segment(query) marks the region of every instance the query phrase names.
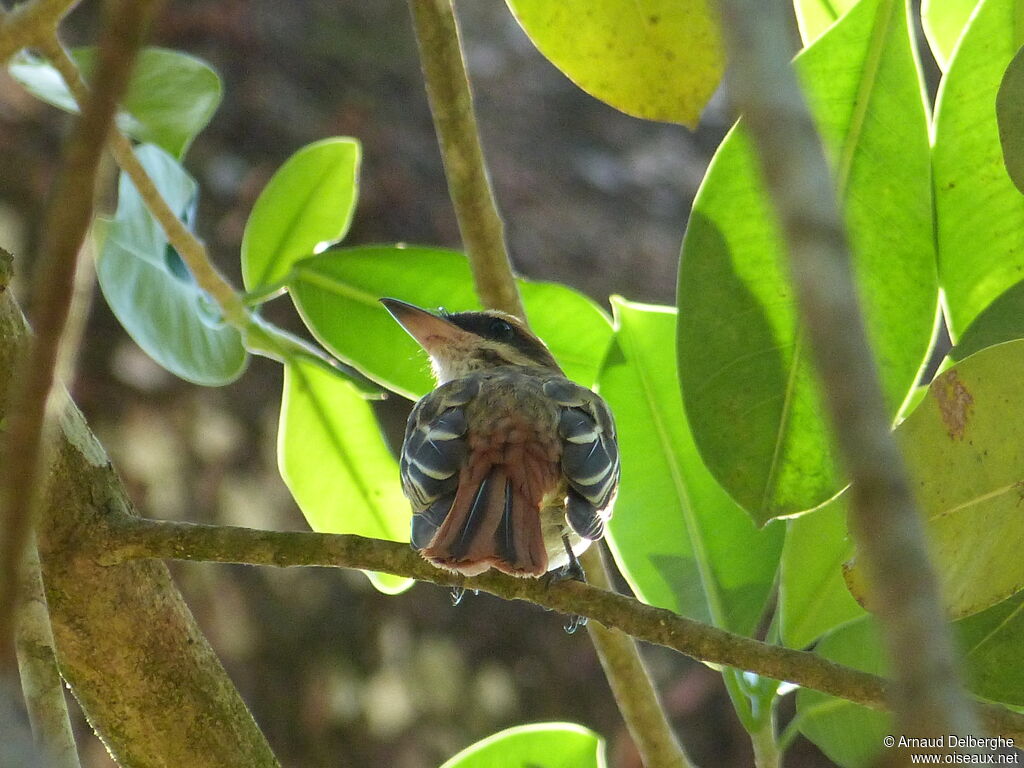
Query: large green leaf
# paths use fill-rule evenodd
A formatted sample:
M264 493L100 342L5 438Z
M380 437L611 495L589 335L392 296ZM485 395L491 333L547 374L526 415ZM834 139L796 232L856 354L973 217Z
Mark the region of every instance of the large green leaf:
M784 530L779 524L758 530L748 516L730 499L704 467L690 435L680 399L672 344L676 321L675 309L633 303L614 297L616 335L598 380L599 391L615 413L622 464L622 481L609 531L609 541L616 560L635 593L644 601L742 634L755 630L774 581Z
M541 723L510 728L493 735L467 748L446 762L441 768L530 768L534 766L546 768L606 768L604 741L600 736L581 726L570 723Z
M1024 645L1024 591L1009 599L997 604L982 612L958 621L954 625L963 656L971 690L986 698L1024 707L1024 667L1021 663L1021 649Z
M794 7L801 37L805 45L811 44L855 4L859 0L794 0Z
M933 160L940 282L945 293L947 316L954 339L999 295L1024 276L1024 196L1015 188L1006 170L1000 145L996 112L996 95L1004 73L1022 43L1024 30L1019 22L1021 0L983 0L971 19L939 88L935 119Z
M800 731L820 748L830 759L843 768L866 768L874 765L882 752L884 737L893 732L892 715L877 711L809 689L802 689L796 694L797 717ZM829 660L875 674L885 675L884 656L877 626L870 616L845 625L828 634L817 646L816 653Z
M599 4L584 0L506 0L513 13L539 51L586 92L624 112L642 118L695 125L705 105L717 87L723 71L723 53L716 19L708 0L605 0Z
M434 387L425 355L379 303L379 298L391 296L428 308L445 307L449 312L480 308L474 292L468 263L461 253L439 249L393 246L373 246L331 251L296 263L288 287L302 317L319 341L340 358L388 388L414 400ZM569 377L589 387L593 383L612 334L610 320L592 301L563 285L518 281L532 329L543 338Z
M329 138L307 145L291 156L274 175L257 200L245 228L241 249L243 281L247 289L254 291L286 278L295 262L344 237L350 225L355 206L361 150L358 141L348 138Z
M408 541L411 512L400 485L398 464L385 444L371 406L349 381L309 362L293 361L285 366L285 371L278 450L279 467L283 478L311 527L317 532L354 534L397 541ZM387 574L368 573L371 582L384 593L393 594L403 591L413 584L411 580Z
M999 135L1006 171L1018 190L1024 193L1024 47L1014 57L1005 72L997 93L996 110Z
M221 321L215 308L197 285L178 254L169 245L161 228L146 208L130 179L122 173L119 186L119 201L115 218L108 227L97 265L97 278L107 302L122 325L141 348L163 367L183 379L208 386L223 385L237 378L245 367L247 357L238 332ZM172 156L151 144L136 149L138 158L173 211L188 222L195 203L196 185Z
M140 142L156 144L177 157L183 156L194 137L206 126L221 100L222 90L220 78L211 67L199 59L177 51L158 48L145 48L138 57L116 121L120 129ZM19 54L9 65L10 74L36 97L66 111L77 112L77 104L60 75L49 62L28 54ZM89 79L95 64L96 48L77 48L71 53L85 79Z
M863 615L864 611L851 595L843 577L843 565L853 554L853 544L849 537L846 523L847 505L845 494L820 509L787 521L786 534L780 569L778 619L782 642L789 647L804 648L826 632L846 622Z
M708 467L729 493L759 522L819 506L842 488L843 482L836 469L834 451L787 273L782 242L742 120L719 147L696 199L683 246L679 277L679 367L684 400L696 442ZM889 0L862 0L797 58L796 65L833 167L854 255L855 278L890 412L894 417L917 376L931 343L937 302L927 128L921 88L902 4Z
M1024 559L1020 542L1024 542L1024 441L1024 409L1020 409L1020 383L1024 378L1024 341L1013 341L982 350L941 374L930 384L928 396L896 430L917 499L925 517L931 552L950 616L958 618L976 613L1024 588ZM855 560L846 573L853 593L863 602L869 594L861 567Z
M945 71L948 67L949 61L972 12L980 0L922 0L921 18L923 28L931 50L940 68Z

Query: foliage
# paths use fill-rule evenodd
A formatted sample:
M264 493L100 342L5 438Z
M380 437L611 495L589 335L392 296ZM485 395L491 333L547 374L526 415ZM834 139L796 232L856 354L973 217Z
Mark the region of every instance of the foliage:
M833 169L853 251L855 276L891 416L924 510L945 597L966 653L972 689L986 698L1024 704L1024 675L1015 651L1023 639L1020 505L1024 475L1016 402L1024 364L1024 325L1019 319L1024 270L1024 201L1006 169L1020 167L1021 107L1014 0L923 4L930 51L944 73L932 116L907 5L891 0L795 1L804 47L794 61ZM608 537L618 566L639 599L728 630L778 642L870 671L883 671L876 622L857 601L871 603L846 526L844 484L782 258L783 245L741 120L720 145L699 192L681 252L677 308L643 305L612 297L613 316L566 286L520 281L528 318L573 379L601 391L617 414L624 482ZM246 225L240 268L253 307L285 290L323 353L281 357L286 366L278 457L283 477L313 529L403 540L408 522L392 448L386 445L363 390L331 363L336 359L402 397L416 398L433 386L424 359L378 303L382 295L458 311L478 306L464 255L436 248L389 245L328 248L346 235L358 199L359 142L340 136L299 149L267 184ZM580 8L513 0L508 4L540 50L582 87L627 113L691 124L716 86L721 68L717 29L703 2L653 4L644 17L626 14L626 2ZM191 382L219 386L241 375L249 352L267 352L261 336L226 324L166 239L127 177L121 177L117 213L106 228L97 269L105 298L130 335L162 366ZM145 52L119 123L142 144L136 153L173 210L188 224L195 219L196 185L178 162L220 98L220 82L203 62L157 49ZM871 765L887 726L886 717L806 689L797 695L797 727L842 766ZM456 756L445 766L513 764L513 760L602 765L600 740L577 726L555 725L508 730ZM25 57L13 61L10 72L37 96L69 110L74 103L48 63ZM783 692L771 681L750 682L729 671L727 680L745 726L758 701L770 712ZM921 399L914 397L925 364L934 351L940 291L942 315L958 344ZM393 594L410 586L402 579L370 573L376 587ZM92 52L76 54L86 72Z

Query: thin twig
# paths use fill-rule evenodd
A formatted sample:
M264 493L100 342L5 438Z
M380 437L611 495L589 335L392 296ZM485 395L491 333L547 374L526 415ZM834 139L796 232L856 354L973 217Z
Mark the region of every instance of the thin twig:
M28 547L16 632L16 648L23 693L35 741L51 768L80 768L76 745L68 714L63 683L57 665L54 642L36 547L34 542Z
M486 307L505 311L526 320L504 241L503 227L487 176L452 0L410 0L422 68L449 187L479 298ZM635 643L620 632L592 627L590 635L621 712L648 768L687 768L692 764L673 734ZM593 554L589 574L607 585L609 577L606 564Z
M820 141L788 60L788 29L783 0L720 0L733 63L732 95L754 142L787 242L800 313L811 342L836 437L851 481L851 527L865 564L896 679L890 691L900 733L919 737L974 733L974 718L960 681L950 633L927 552L923 528L895 440L857 300L846 239L829 170ZM902 13L902 6L894 0L881 0L879 13Z
M444 586L480 590L505 599L527 601L565 614L584 616L637 639L670 648L700 661L726 665L827 693L875 709L886 709L888 682L880 677L834 663L812 653L771 645L691 620L631 598L571 580L549 584L542 580L514 578L492 571L471 579L433 567L404 544L352 535L270 531L228 526L215 526L137 518L121 511L107 510L103 525L82 552L106 567L134 560L152 558L287 567L311 566L348 568L384 572ZM986 730L1024 743L1024 716L995 705L979 704Z
M111 152L118 164L129 177L143 201L163 230L169 242L179 253L201 289L212 298L229 324L241 330L248 326L249 314L240 295L213 265L202 242L191 233L165 201L132 150L131 143L119 130L113 130L109 136ZM88 98L89 90L76 65L55 35L39 42L38 47L61 75L77 102L82 103Z
M484 306L504 311L521 318L525 316L506 250L502 220L498 214L484 161L455 17L451 0L409 0L420 54L420 58L451 197L465 248L474 267L473 274L477 293Z
M671 728L647 668L633 638L617 629L611 629L597 622L588 622L588 630L617 703L638 750L649 766L673 766L677 768L689 768L693 763ZM595 544L580 558L594 588L609 591L608 567L601 549Z
M84 100L80 118L69 138L47 214L40 257L32 285L34 339L19 369L0 465L0 503L3 537L0 552L0 664L8 658L12 637L11 622L25 548L32 525L34 506L40 495L40 468L44 451L47 404L51 399L56 365L73 293L77 258L93 215L95 180L101 153L111 126L118 99L127 86L134 57L139 48L152 2L108 1L92 96Z
M79 0L32 0L20 4L9 12L4 14L0 26L0 64L4 64L14 54L23 48L32 46L53 34L61 19L77 4Z

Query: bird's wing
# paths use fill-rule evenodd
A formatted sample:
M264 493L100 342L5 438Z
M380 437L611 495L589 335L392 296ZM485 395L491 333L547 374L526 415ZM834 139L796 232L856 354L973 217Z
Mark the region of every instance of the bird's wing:
M474 379L463 379L448 383L427 395L418 402L409 416L402 452L400 467L403 490L413 506L412 545L421 550L440 526L451 507L458 486L459 472L466 454L466 434L468 425L464 406L475 397L480 383Z
M585 538L593 540L601 538L611 513L619 482L620 467L614 419L606 403L595 393L564 378L556 378L545 383L543 392L560 406L558 431L562 441L562 470L570 486L566 514L568 522L576 533Z

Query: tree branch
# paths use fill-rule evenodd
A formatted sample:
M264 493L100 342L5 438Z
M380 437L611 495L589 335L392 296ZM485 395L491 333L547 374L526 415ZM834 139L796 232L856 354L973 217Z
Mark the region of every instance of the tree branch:
M974 733L974 718L962 688L949 629L926 548L924 532L895 439L858 305L846 240L830 173L817 133L788 60L788 27L782 0L720 0L733 63L732 96L750 133L789 246L792 273L802 320L810 339L836 436L851 482L851 528L864 559L896 678L890 692L900 732L918 737ZM892 13L903 13L893 0L882 0Z
M76 745L67 710L63 684L56 661L53 635L43 585L38 554L33 541L28 550L17 617L16 648L23 693L36 743L52 768L80 768Z
M282 532L142 519L112 509L103 517L103 528L83 553L102 566L116 566L142 557L286 567L306 566L339 567L384 572L445 586L479 590L510 600L523 600L569 615L581 615L640 640L670 648L698 660L728 666L807 687L875 709L886 709L887 680L829 661L813 653L768 644L716 628L590 585L570 580L550 583L543 580L513 578L493 570L472 579L436 568L414 553L407 544L348 535L303 532ZM978 703L988 730L1024 742L1024 716L995 705Z
M105 19L99 49L95 90L83 103L81 114L68 141L46 218L41 251L32 286L34 339L24 360L19 365L7 432L0 453L0 509L2 513L0 560L0 662L6 660L12 636L10 626L20 580L20 570L40 489L39 477L46 440L44 430L58 356L74 290L77 256L93 216L95 176L120 95L126 89L134 57L141 43L152 1L112 0L105 5Z
M484 306L501 310L521 318L525 316L506 250L502 220L498 214L481 149L468 78L464 64L457 25L451 0L409 0L420 54L420 59L452 201L467 254L474 266L473 273L476 291Z

